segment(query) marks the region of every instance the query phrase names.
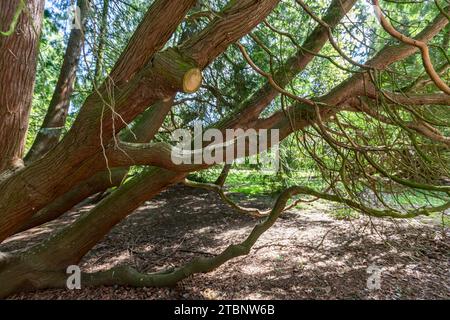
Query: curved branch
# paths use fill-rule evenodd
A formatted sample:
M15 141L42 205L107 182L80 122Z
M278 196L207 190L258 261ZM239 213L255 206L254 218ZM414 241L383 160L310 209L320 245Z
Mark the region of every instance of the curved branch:
M120 141L118 145L107 149L107 156L111 167L122 167L136 165L148 165L155 166L176 172L188 172L202 169L209 165L203 164L175 164L172 160L172 156L174 147L167 143L162 142L150 143L132 143ZM193 159L194 153L191 153Z
M415 47L419 48L422 56L423 64L427 73L439 89L446 93L450 95L450 87L441 79L439 75L434 68L431 60L428 46L425 42L408 37L396 30L384 16L381 9L379 4L379 0L373 0L374 5L376 14L382 26L391 36L404 43ZM449 11L450 6L445 9Z
M195 188L199 188L207 190L212 191L218 194L224 202L237 211L241 213L255 217L263 217L269 214L271 210L265 210L263 211L256 208L249 208L243 207L237 204L227 196L222 187L216 184L206 183L202 183L185 179L183 182L183 184L189 187Z

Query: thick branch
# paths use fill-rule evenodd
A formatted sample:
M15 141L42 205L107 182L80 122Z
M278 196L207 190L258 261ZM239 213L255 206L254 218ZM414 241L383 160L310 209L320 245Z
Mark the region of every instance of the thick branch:
M200 35L190 39L179 49L169 49L154 55L153 59L128 82L117 83L117 79L122 79L124 74L130 74L129 66L135 64L126 64L121 68L123 61L128 61L128 49L119 61L119 66L114 69L108 81L113 81L113 86L102 86L101 91L112 87L116 94L106 96L114 96L116 101L106 101L97 94L91 95L84 104L73 126L62 142L44 157L10 178L7 182L0 185L0 240L5 238L34 213L81 181L86 179L100 169L98 164L91 162L92 156L102 152L103 141L110 141L117 132L148 106L160 100L166 100L178 91L183 91L183 81L176 77L198 67L202 68L228 46L250 30L266 17L279 1L275 0L266 0L262 1L244 0L227 7L220 18L216 18ZM158 32L162 32L156 40L150 42L155 51L165 36L169 37L193 2L179 0L163 6L153 20L153 24L163 23ZM140 39L132 38L131 42L134 54L138 54ZM157 1L152 7L157 6L166 1ZM145 63L142 57L137 62ZM149 45L144 41L144 46ZM47 181L44 185L41 181Z
M441 79L439 75L435 70L431 61L428 45L423 41L422 41L408 37L397 31L384 16L379 5L379 0L373 0L374 5L377 16L379 18L380 22L383 27L391 36L404 43L408 45L413 46L420 49L421 54L422 58L424 67L429 76L439 89L448 94L450 94L450 87ZM450 7L447 7L443 13L450 12Z

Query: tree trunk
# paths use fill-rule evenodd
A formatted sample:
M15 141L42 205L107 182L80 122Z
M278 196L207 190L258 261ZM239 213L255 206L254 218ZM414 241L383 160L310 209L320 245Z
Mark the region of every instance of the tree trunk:
M5 170L22 166L22 161L25 144L25 139L28 126L28 120L33 94L37 63L38 42L40 35L44 4L44 0L28 0L25 8L21 10L17 25L11 35L4 36L0 34L0 149L0 172ZM8 30L15 14L19 12L21 0L0 1L0 31Z
M151 29L140 38L132 37L129 44L113 70L109 78L114 84L114 103L102 100L98 93L88 97L72 127L63 140L43 158L33 163L0 184L0 240L4 240L39 210L81 182L105 167L105 162L101 163L95 161L102 150L122 128L150 105L162 100L166 100L186 88L190 92L201 84L198 81L199 71L208 65L232 43L250 31L273 10L280 0L267 0L260 2L249 0L234 2L223 11L223 15L212 22L196 36L191 38L180 47L167 49L156 53L167 41L194 2L190 0L179 0L174 2L158 1L154 2L144 20L135 34L140 34L147 28ZM135 70L135 65L126 65L124 59L142 64L139 71ZM105 83L100 90L104 97L108 97L108 87ZM148 47L143 55L143 41ZM154 23L159 28L151 28ZM133 54L127 50L133 50Z
M97 48L95 50L95 54L96 58L94 74L94 88L100 84L102 78L104 66L104 52L107 32L108 30L108 24L109 0L103 0L103 6L101 16L100 28L99 32Z
M99 172L92 177L82 182L66 193L38 212L22 226L15 233L21 232L53 220L57 218L87 198L97 193L103 192L112 187L118 186L123 182L129 171L129 167L121 167ZM160 102L145 111L132 128L121 135L122 140L128 142L144 143L150 141L158 131L173 103L173 99L165 102ZM104 161L99 154L98 161Z
M229 172L231 169L232 165L230 164L225 164L219 176L214 183L215 184L221 187L223 187L224 184L228 176Z
M44 120L32 146L26 156L24 161L27 163L37 160L43 156L58 143L65 124L70 102L70 98L73 91L77 68L80 58L84 35L84 29L73 28L70 33L68 42L63 62L57 83ZM80 14L81 28L83 28L83 22L87 13L88 7L87 0L78 0L77 5L80 9Z
M114 127L112 114L121 114L123 121L130 121L148 106L164 98L170 97L176 92L182 89L182 75L192 68L192 60L183 63L183 57L173 49L156 54L168 39L194 2L194 0L179 0L168 3L163 0L158 0L151 6L148 13L136 32L140 37L132 37L129 44L112 72L111 81L119 80L120 85L116 82L117 98L114 112L96 92L88 97L71 129L60 143L41 159L31 164L0 183L0 242L25 223L28 218L60 196L105 167L105 161L98 162L95 156L101 154L104 143L108 144L118 131L126 125L117 119ZM100 94L108 96L106 87L102 85ZM138 63L140 74L131 74ZM155 56L152 64L144 67L152 56ZM125 59L132 65L123 64L121 59ZM131 76L132 80L125 82ZM160 27L154 29L155 25Z

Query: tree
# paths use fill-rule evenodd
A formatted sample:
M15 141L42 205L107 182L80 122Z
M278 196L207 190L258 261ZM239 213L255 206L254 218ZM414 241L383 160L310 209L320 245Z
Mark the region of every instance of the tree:
M0 162L0 171L22 166L22 161L24 149L24 144L34 84L37 61L37 50L40 33L44 1L33 1L26 4L23 0L4 2L0 6L1 13L0 30L8 30L7 34L0 36L0 63L1 72L0 85L1 91L0 95L1 115L2 121L0 125L1 136L0 151L2 155Z
M42 125L36 137L34 142L25 158L25 162L33 162L43 155L57 144L59 140L67 117L70 101L70 97L73 91L77 68L81 54L81 49L83 42L83 35L84 33L82 25L77 25L78 22L74 22L74 26L70 33L64 59L55 89ZM80 9L78 13L80 22L85 20L88 8L88 3L84 0L79 0L76 7Z
M152 274L143 274L131 268L119 267L108 271L83 275L83 285L105 285L162 286L171 285L193 274L212 270L231 259L248 253L261 234L273 225L295 196L299 202L312 197L340 203L373 217L408 218L443 211L449 207L448 164L448 106L450 102L448 87L448 25L450 9L439 4L406 4L410 20L397 27L399 4L373 2L374 15L368 14L368 4L354 0L333 0L328 6L320 1L309 4L299 0L288 4L275 0L212 1L204 8L192 0L153 1L123 50L111 66L104 60L107 15L115 1L103 1L99 44L92 54L99 64L92 70L85 66L78 69L81 75L94 71L93 88L82 104L70 129L64 136L49 140L38 134L25 165L11 165L21 162L36 67L38 33L20 37L17 32L1 34L0 43L0 113L20 115L21 121L2 121L0 196L0 242L18 232L54 219L82 201L113 186L112 190L86 214L44 241L20 253L6 254L0 261L0 297L23 290L66 286L66 267L77 263L115 226L143 203L173 184L182 182L189 186L213 190L238 211L264 218L242 243L232 245L214 257L196 259L176 269ZM291 186L281 192L273 208L266 212L240 206L229 199L222 189L230 166L226 166L216 184L192 182L186 179L189 173L208 169L209 163L175 165L171 160L172 145L167 142L169 133L180 127L188 127L195 118L222 132L232 128L277 129L282 140L295 142L299 151L312 161L325 186L321 191L304 185ZM83 35L71 33L57 84L43 126L64 126ZM40 30L44 1L29 0L24 10L20 0L1 4L1 21L8 21L14 30ZM399 200L418 194L427 199L425 206ZM426 24L412 27L412 21L421 17ZM140 168L139 174L128 177L130 167ZM3 48L13 48L15 60ZM101 69L109 74L101 84ZM245 156L253 156L248 145ZM0 26L7 31L8 24Z

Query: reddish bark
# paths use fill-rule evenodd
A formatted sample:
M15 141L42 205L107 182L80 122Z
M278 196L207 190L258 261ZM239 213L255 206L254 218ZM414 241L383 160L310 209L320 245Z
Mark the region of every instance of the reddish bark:
M0 153L0 172L12 168L23 166L22 158L24 150L26 133L28 128L28 119L32 100L37 63L37 54L44 4L44 0L31 0L26 2L26 9L22 10L17 24L12 34L8 36L0 35ZM0 1L0 31L8 30L21 0Z

